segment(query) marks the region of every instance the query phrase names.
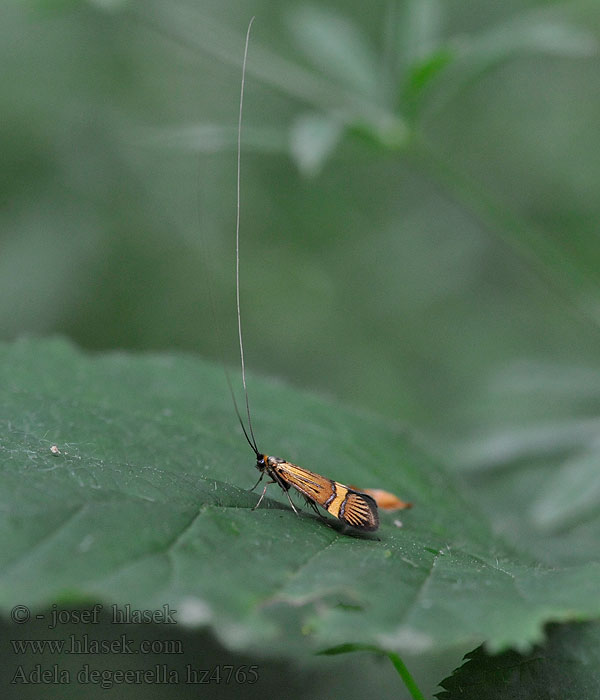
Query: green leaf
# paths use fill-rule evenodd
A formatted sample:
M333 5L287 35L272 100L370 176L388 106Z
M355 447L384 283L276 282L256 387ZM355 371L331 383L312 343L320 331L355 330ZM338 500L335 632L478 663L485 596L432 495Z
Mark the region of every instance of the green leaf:
M600 458L598 438L600 420L597 416L600 399L597 370L590 366L528 360L508 364L492 376L480 401L475 401L469 410L475 415L497 416L498 427L491 431L478 430L475 437L455 446L454 454L446 452L453 463L476 487L479 501L486 507L497 530L548 564L560 566L580 564L598 558L600 531L600 488L597 465Z
M309 176L317 174L339 142L343 134L344 128L343 123L334 119L330 116L312 113L299 116L293 125L290 136L290 147L292 155L300 171Z
M410 134L408 127L400 115L394 113L384 81L380 80L380 68L378 60L359 27L349 19L313 6L307 6L293 11L289 30L300 40L300 47L321 70L311 70L260 44L258 38L252 38L247 67L247 76L300 101L320 113L329 115L332 120L349 128L364 130L379 146L394 149L404 146ZM139 11L140 21L182 45L200 50L219 60L240 69L240 50L245 38L220 22L191 7L149 3ZM218 146L227 138L226 134L200 128L194 139L194 147L207 150L206 139L215 136ZM250 137L263 142L260 129L248 127ZM275 134L275 149L280 138Z
M188 356L110 354L87 356L63 341L26 341L0 346L0 382L4 389L0 453L1 494L0 607L7 612L17 603L38 609L56 602L98 601L151 609L170 604L183 624L208 625L228 648L285 656L347 644L368 644L389 652L437 650L487 641L489 648L522 647L539 640L547 620L592 618L600 615L600 567L595 561L564 569L544 567L526 552L515 551L494 535L487 519L439 466L394 425L273 382L249 377L254 426L260 448L346 483L386 489L416 504L404 514L381 512L381 529L374 535L346 534L305 508L298 517L274 484L260 509L253 511L258 495L247 490L255 480L254 460L235 420L221 368Z
M397 70L429 62L430 56L437 54L440 49L443 21L445 10L444 4L438 0L408 0L404 4L404 10L402 20L399 24L398 41L398 56L400 60Z
M456 35L450 42L453 60L445 73L445 85L437 92L435 109L439 111L464 88L476 82L487 72L518 56L530 54L537 55L543 54L575 59L589 57L597 54L599 45L596 36L585 28L571 23L564 15L564 7L559 6L555 7L528 10L511 17L507 21L473 35Z
M487 654L481 647L466 655L467 662L440 684L445 690L435 696L441 700L508 700L514 698L521 700L580 700L584 698L595 698L600 696L600 623L588 624L550 625L548 631L548 638L545 644L536 647L524 655L511 651L495 656Z
M227 126L211 123L206 123L180 127L166 127L139 129L130 135L131 141L140 143L144 145L156 146L200 153L215 153L225 151L235 152L237 148L237 126ZM271 127L254 127L250 125L244 125L243 132L242 149L247 150L254 150L265 153L287 153L289 149L287 134L284 130Z
M533 521L542 531L555 532L587 518L596 518L600 501L600 476L598 468L600 461L600 446L596 439L595 443L588 449L565 461L562 465L546 482L532 505L531 515Z
M405 104L405 108L413 117L417 111L425 90L431 83L454 59L454 53L450 48L444 47L427 56L426 58L412 66L409 70L403 92L403 100Z
M598 49L598 42L592 32L569 23L554 7L553 11L546 9L529 11L516 16L503 24L495 26L477 37L473 37L467 44L471 58L475 63L491 65L520 52L544 53L576 58L594 55Z
M298 47L318 70L339 82L369 97L376 97L378 90L378 63L374 52L366 40L366 36L359 26L348 17L316 5L304 4L295 7L289 12L288 23L290 33Z

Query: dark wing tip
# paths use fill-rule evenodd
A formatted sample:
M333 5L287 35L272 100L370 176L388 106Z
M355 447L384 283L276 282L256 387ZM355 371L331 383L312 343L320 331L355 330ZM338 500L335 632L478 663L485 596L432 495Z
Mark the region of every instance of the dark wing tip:
M354 528L366 531L374 531L378 529L379 525L378 509L375 500L368 495L363 493L349 490L342 506L338 518Z

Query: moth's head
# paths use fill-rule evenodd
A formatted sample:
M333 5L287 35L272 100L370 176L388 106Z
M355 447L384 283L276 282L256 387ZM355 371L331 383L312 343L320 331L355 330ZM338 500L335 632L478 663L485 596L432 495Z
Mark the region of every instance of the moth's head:
M257 458L256 465L257 469L262 472L266 469L267 465L268 457L267 455L259 454L257 454Z

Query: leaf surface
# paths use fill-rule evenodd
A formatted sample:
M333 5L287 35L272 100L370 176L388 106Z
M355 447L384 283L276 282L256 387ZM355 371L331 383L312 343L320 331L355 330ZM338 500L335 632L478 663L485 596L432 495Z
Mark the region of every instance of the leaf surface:
M397 652L441 649L487 641L491 648L522 647L538 640L546 621L598 616L600 568L595 561L568 568L545 568L532 556L507 545L493 533L488 520L441 467L395 425L271 381L249 377L254 426L260 448L342 482L365 488L384 488L415 504L412 510L400 514L381 511L381 529L374 535L344 534L305 508L297 517L282 492L272 484L260 509L252 510L259 495L248 491L255 481L254 458L237 426L221 368L187 355L84 354L62 340L24 341L0 347L3 396L0 452L2 540L0 551L0 604L7 613L17 603L40 609L53 603L101 602L143 608L174 607L179 623L210 626L226 646L286 656L347 643L368 644Z

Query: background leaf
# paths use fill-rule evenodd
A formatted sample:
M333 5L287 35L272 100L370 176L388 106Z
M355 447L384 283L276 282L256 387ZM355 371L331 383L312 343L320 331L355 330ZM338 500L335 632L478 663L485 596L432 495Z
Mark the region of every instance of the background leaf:
M374 52L366 42L365 34L346 16L320 6L304 3L290 10L287 19L290 33L298 48L313 65L336 80L353 88L371 98L377 98L378 76L378 68Z
M308 175L315 175L323 165L340 140L343 132L343 125L331 118L315 114L307 114L299 117L293 126L291 133L291 152L300 170Z

